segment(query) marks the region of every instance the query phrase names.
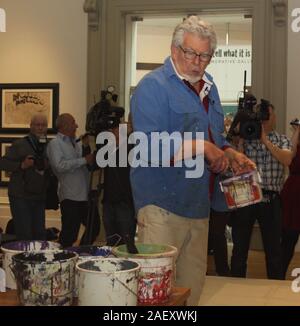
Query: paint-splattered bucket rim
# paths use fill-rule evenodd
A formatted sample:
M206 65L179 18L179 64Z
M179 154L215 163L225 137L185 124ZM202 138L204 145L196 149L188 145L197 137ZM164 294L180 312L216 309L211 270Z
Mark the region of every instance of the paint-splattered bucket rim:
M124 259L125 258L92 258L87 260L86 260L83 262L78 262L76 265L76 270L83 272L94 274L108 275L115 274L120 274L137 271L141 269L141 267L139 263ZM135 263L132 265L137 265L134 267L129 269L117 271L100 271L90 270L82 267L79 265L83 265L91 261L107 262L112 261L123 261L125 260L131 263Z
M37 250L39 251L45 252L50 251L50 252L61 249L61 245L57 242L42 240L36 240L32 241L28 240L16 241L6 243L1 246L1 250L4 252L20 253L25 251L27 250L21 249L13 249L9 248L10 246L15 245L18 243L30 244L37 243L49 243L55 247L56 248L50 248ZM37 251L34 249L33 249L29 251Z
M41 265L41 264L45 265L58 263L60 264L66 262L68 262L74 260L78 261L78 254L69 251L63 250L59 250L55 251L49 252L42 251L38 251L22 252L12 256L12 259L13 263L18 263L34 265ZM45 255L60 254L65 254L72 255L72 257L60 259L49 261L41 261L27 260L20 258L25 256L23 255L32 255L32 256L36 255L40 255L41 254Z
M123 251L123 249L127 250L126 245L121 245L112 249L112 253L115 255L120 258L137 258L137 259L141 258L146 258L157 259L162 258L173 257L178 254L177 253L178 251L176 247L170 245L164 244L154 244L140 243L136 243L135 245L139 251L139 247L145 247L149 246L151 248L156 248L157 250L156 252L150 253L141 253L133 254L126 252L128 251ZM165 248L166 250L167 251L162 251L157 249L159 248Z
M78 254L80 258L87 258L92 257L90 258L96 257L94 258L101 257L108 257L112 252L112 247L110 246L102 245L104 246L90 245L84 245L82 246L77 246L69 247L65 248L65 250L77 253ZM97 247L96 253L92 253L87 249L93 249L91 248L96 249ZM106 254L105 252L106 250Z

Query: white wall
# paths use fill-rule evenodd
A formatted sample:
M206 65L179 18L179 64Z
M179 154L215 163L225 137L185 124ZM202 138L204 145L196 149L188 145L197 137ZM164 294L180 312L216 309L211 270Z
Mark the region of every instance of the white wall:
M60 82L60 113L71 112L79 123L79 133L84 130L86 110L87 51L87 16L83 11L83 0L0 0L0 7L6 11L6 33L0 33L0 83L37 83Z
M291 27L292 21L296 18L291 16L291 13L294 8L300 8L300 0L288 0L288 12L289 18L288 25L289 23L288 34L288 50L287 81L287 129L289 129L289 123L293 118L298 117L300 120L300 88L299 84L300 70L299 60L300 50L300 32L293 32ZM298 15L298 22L297 26L300 28L300 20Z
M78 135L84 131L86 111L87 75L87 16L83 10L84 0L0 0L0 7L6 11L6 33L0 33L0 83L47 83L58 82L60 86L60 102L59 113L68 112L73 114L79 125ZM0 226L4 227L10 214L8 207L2 203L8 202L6 188L0 188L0 210ZM51 215L47 220L48 226L56 226L57 220L53 224L51 216L58 216L58 212L47 211L47 216ZM8 137L11 135L5 135L0 133L0 137Z

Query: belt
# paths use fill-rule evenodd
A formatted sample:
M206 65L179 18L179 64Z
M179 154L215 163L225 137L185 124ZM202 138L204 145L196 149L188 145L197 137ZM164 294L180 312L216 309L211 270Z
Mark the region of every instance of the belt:
M279 195L279 192L278 191L274 191L262 189L263 194L267 194L268 196L268 194L273 195Z
M262 189L263 197L262 203L263 202L270 202L270 200L272 200L278 197L279 196L279 192L278 191L274 191Z

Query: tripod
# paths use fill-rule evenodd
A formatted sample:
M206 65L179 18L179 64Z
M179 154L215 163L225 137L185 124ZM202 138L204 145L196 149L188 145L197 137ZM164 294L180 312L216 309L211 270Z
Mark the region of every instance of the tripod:
M98 210L98 201L100 197L103 187L101 180L102 175L102 171L100 168L99 173L98 183L96 189L93 189L93 183L94 173L96 170L92 170L90 177L89 189L88 200L88 209L85 232L80 242L80 245L92 245L98 235L100 231L100 218Z

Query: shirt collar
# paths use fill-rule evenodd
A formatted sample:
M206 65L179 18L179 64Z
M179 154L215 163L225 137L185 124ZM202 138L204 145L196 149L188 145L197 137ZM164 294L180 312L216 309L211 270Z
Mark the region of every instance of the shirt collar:
M70 137L59 132L58 131L57 136L63 140L64 141L68 140L73 143L75 143L75 138L71 137Z

